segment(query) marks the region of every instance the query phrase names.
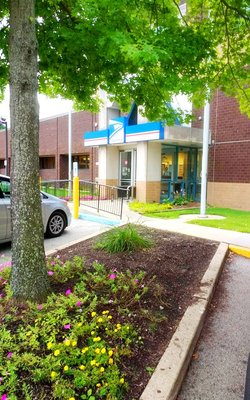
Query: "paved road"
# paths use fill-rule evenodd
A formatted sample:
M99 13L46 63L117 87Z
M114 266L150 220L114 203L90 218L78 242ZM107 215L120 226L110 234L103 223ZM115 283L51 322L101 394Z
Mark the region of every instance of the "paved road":
M242 400L244 396L244 389L248 356L250 351L250 260L239 256L233 255L226 265L220 282L217 288L210 312L205 325L192 362L180 393L177 400Z
M104 232L112 227L100 223L78 219L78 220L73 219L71 224L60 237L51 239L52 238L45 239L45 251L47 252L51 250L56 250L59 246L69 245L73 242L77 240L83 239L90 235L94 234L98 234ZM0 264L8 260L11 256L11 248L10 244L0 244Z

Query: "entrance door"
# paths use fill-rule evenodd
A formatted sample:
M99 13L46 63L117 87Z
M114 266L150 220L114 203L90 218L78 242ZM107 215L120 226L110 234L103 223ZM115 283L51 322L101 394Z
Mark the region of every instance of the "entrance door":
M135 186L135 168L136 156L136 152L132 150L127 150L129 151L121 151L120 154L120 186L125 187L131 186Z

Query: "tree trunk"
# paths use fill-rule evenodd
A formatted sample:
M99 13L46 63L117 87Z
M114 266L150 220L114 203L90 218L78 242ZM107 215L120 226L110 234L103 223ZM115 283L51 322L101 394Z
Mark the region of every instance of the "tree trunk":
M39 187L39 109L37 97L38 86L37 79L37 46L35 26L35 0L10 0L10 27L9 50L10 76L10 101L12 158L11 163L11 195L12 231L12 263L11 288L15 298L26 300L41 301L45 299L49 291L49 283L45 263L44 238Z

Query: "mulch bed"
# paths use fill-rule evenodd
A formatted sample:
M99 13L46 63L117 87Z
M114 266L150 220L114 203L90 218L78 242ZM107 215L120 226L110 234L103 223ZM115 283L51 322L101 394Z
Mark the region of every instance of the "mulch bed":
M141 233L155 242L154 246L149 249L128 253L110 254L100 250L93 249L93 244L98 238L93 238L76 244L58 252L62 261L66 261L76 255L84 257L86 266L90 267L93 262L103 263L111 269L124 272L128 269L134 272L146 270L148 280L154 277L148 292L139 306L147 312L143 314L135 310L132 317L133 323L139 330L144 341L143 349L139 348L135 350L133 357L126 360L122 365L123 370L126 374L126 379L129 383L130 387L126 400L138 400L148 381L152 372L166 348L179 322L188 306L192 303L192 296L198 290L200 282L218 246L217 242L191 237L170 232L140 227Z

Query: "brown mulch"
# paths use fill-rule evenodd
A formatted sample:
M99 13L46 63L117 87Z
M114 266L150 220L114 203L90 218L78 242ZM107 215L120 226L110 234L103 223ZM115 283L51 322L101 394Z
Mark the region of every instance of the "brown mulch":
M93 244L98 238L92 238L57 252L63 262L76 255L85 257L85 266L90 267L93 262L103 263L112 270L121 271L131 270L133 272L146 271L148 280L155 277L140 305L143 310L147 310L146 315L135 311L132 316L132 322L139 330L144 342L143 348L135 349L133 357L126 360L122 367L130 386L126 400L137 400L140 396L160 358L167 346L178 324L186 309L192 302L192 296L198 290L201 279L218 247L218 243L211 241L170 232L140 227L142 234L155 242L154 246L149 249L128 253L110 254L100 250L93 249Z

